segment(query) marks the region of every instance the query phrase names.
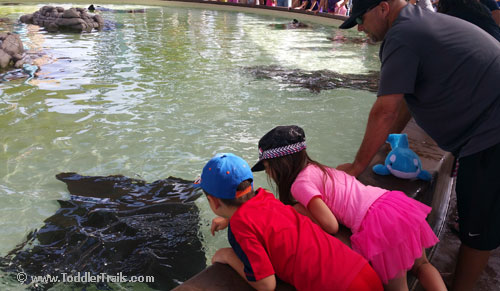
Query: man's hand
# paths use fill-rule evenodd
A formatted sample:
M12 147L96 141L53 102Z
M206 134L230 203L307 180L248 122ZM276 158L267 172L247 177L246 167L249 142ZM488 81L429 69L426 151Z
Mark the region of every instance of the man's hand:
M212 220L211 230L211 234L214 236L216 231L219 231L224 229L228 227L229 221L229 219L221 217L217 217Z
M381 146L385 144L386 139L389 133L399 133L404 127L410 119L410 115L403 94L393 94L389 95L379 96L371 108L363 140L354 160L353 164L342 164L336 168L356 177L360 175L369 165L371 161Z
M359 176L364 170L365 169L361 169L354 166L354 164L350 163L347 163L339 165L335 168L338 170L343 171L348 174L355 177Z

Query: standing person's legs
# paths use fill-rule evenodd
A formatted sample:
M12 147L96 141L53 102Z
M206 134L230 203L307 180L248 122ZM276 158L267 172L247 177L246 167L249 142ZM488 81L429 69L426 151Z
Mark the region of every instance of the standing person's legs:
M462 243L460 247L453 285L452 290L457 291L468 291L472 290L480 276L482 272L486 266L490 255L490 251L483 251L474 249L469 247Z
M351 15L352 11L352 0L349 0L348 2L346 15L349 16Z
M460 165L458 170L456 190L459 219L459 228L461 244L456 267L452 290L472 290L488 262L490 251L496 248L500 245L500 203L500 179L498 179L498 166L500 162L500 143L494 146L475 154L460 158Z
M278 0L277 2L277 6L282 7L288 7L288 1L286 0L287 1L283 0Z

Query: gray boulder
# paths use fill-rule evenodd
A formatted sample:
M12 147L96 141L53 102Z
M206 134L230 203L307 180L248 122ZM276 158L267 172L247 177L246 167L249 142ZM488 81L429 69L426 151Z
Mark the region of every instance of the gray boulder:
M8 67L12 59L12 57L8 54L2 50L0 50L0 68L3 68L1 69Z
M81 17L81 13L74 8L70 8L62 13L62 17L65 18L79 18Z
M44 6L35 13L21 16L20 21L27 24L35 24L44 27L51 32L55 32L63 30L67 30L79 32L91 32L93 29L100 30L104 27L104 21L101 16L88 13L87 9L83 8L71 8L66 10L62 7Z
M2 42L0 46L0 49L12 56L18 55L22 55L24 51L23 43L20 39L19 35L7 33L7 35L3 39L0 35L0 39Z
M24 58L24 49L22 41L20 39L19 35L8 32L2 32L0 35L0 68L8 68L12 60L15 63L17 63Z

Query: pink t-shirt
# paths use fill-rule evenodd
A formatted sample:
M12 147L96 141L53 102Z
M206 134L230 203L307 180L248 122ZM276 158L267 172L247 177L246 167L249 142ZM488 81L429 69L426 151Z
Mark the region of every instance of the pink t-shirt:
M352 233L357 232L366 213L375 200L388 191L377 187L364 185L354 177L349 175L342 171L331 168L326 168L333 180L328 176L325 184L325 174L320 168L314 165L309 165L299 173L291 188L291 193L296 200L307 208L309 203L313 197L319 196L327 205L340 223L351 229Z

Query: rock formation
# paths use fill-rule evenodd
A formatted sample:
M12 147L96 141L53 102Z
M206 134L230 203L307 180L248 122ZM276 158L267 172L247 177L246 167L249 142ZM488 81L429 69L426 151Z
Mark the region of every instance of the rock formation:
M40 10L34 13L21 16L20 21L24 23L38 25L46 28L50 32L55 32L63 30L67 30L79 32L90 32L94 29L101 30L104 24L103 18L99 15L89 14L85 8L71 8L67 10L61 7L43 6Z
M13 62L16 68L20 68L23 63L24 49L22 41L20 39L19 35L8 32L0 32L0 68L3 69L9 67Z

